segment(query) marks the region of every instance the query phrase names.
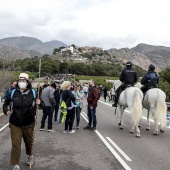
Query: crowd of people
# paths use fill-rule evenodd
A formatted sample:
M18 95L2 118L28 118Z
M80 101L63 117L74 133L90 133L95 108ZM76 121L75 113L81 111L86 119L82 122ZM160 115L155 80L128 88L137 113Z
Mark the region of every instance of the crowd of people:
M43 86L38 85L36 90L32 89L28 74L24 73L21 73L18 80L11 83L11 87L5 92L4 99L3 111L9 118L9 124L11 136L12 145L11 154L11 165L15 165L14 166L13 170L20 170L19 163L21 152L21 143L22 139L24 140L26 149L27 158L26 165L29 166L33 164L33 150L34 136L36 124L36 117L37 109L40 108L43 110L43 115L41 120L40 131L55 132L53 128L53 123L60 123L64 122L65 125L63 131L64 134L74 134L80 127L80 117L81 111L83 107L83 98L87 98L87 114L89 122L88 123L84 130L89 130L91 131L96 130L97 122L96 113L97 103L99 99L101 94L103 94L105 102L108 95L110 100L115 102L113 107L117 107L118 98L121 91L126 88L130 85L133 86L138 79L137 73L132 69L132 63L127 61L126 67L121 73L119 78L122 83L122 85L115 91L114 87L109 90L105 87L100 86L96 87L93 80L88 81L88 86L84 86L84 87L79 84L73 84L69 81L63 81L62 83L58 80L54 81L49 84L46 81ZM159 81L159 77L155 71L155 66L151 64L148 69L148 71L141 81L144 86L141 90L145 93L149 88L153 88L157 87ZM62 119L64 115L60 109L61 101L64 101L66 105L65 108L66 118ZM76 122L76 128L73 127L74 121ZM46 122L47 118L49 120Z
M29 76L25 73L21 73L18 80L11 83L11 87L5 91L5 101L3 107L3 111L9 118L9 124L11 136L12 145L11 154L11 165L14 165L13 170L20 170L19 163L21 152L21 142L23 138L25 144L27 157L26 164L27 166L31 166L33 163L33 150L34 136L36 124L36 116L37 108L42 109L43 113L40 127L40 131L55 132L53 128L53 123L62 123L62 112L60 112L60 105L62 101L65 101L67 110L67 114L64 123L65 124L63 132L65 134L71 134L75 133L75 130L80 128L80 114L83 107L83 97L87 98L88 107L88 115L89 121L88 125L83 129L95 130L97 123L96 114L96 110L98 98L98 90L95 86L93 80L89 80L88 86L89 87L85 86L85 94L83 88L80 84L73 85L70 81L64 81L61 85L59 80L54 81L49 84L46 81L43 86L38 85L36 90L33 89L30 81L29 80ZM73 125L75 119L76 125L74 129ZM47 118L49 120L46 122Z

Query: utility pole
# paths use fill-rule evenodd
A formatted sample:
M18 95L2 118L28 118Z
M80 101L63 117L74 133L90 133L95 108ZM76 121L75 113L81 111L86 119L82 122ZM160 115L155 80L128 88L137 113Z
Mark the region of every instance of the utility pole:
M75 73L74 75L74 86L75 84Z
M41 72L41 58L39 61L39 79L41 76L40 77Z

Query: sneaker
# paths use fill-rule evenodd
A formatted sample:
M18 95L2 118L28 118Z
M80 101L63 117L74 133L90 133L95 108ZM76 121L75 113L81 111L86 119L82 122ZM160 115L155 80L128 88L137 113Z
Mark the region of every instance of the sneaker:
M78 126L77 124L76 129L79 129L79 125Z
M71 129L73 130L68 131L69 134L71 134L75 133L75 130Z
M33 164L33 155L29 155L26 162L26 166L34 165Z
M97 127L93 127L89 129L92 131L97 129L95 128Z
M91 126L87 125L88 126L84 127L84 130L87 130L91 129Z
M15 165L13 168L13 170L20 170L20 169L19 165Z
M47 132L55 132L55 130L53 129L47 129Z
M44 128L40 128L40 131L46 131L46 129Z
M68 130L64 130L63 133L66 134L68 133Z

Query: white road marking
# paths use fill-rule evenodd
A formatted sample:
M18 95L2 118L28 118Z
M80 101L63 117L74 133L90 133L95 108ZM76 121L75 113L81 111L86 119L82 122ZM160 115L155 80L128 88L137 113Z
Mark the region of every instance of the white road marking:
M3 126L0 130L0 132L4 129L10 124L8 122L7 124Z
M124 161L117 153L106 140L98 131L99 130L95 130L96 133L107 147L116 158L126 170L131 170L131 169Z
M141 117L146 120L147 120L147 118L143 116ZM150 122L155 122L151 119L149 119Z
M132 161L119 147L108 137L105 138L108 139L109 142L123 155L121 156L124 156L127 161Z
M82 111L81 115L88 123L88 120L84 115Z
M87 119L87 114L85 112L81 112L81 114L83 114Z
M112 106L112 105L102 101L98 100L100 102L107 105Z
M98 130L95 130L95 132L107 147L110 151L116 158L126 170L131 170L131 169L124 161L112 147L107 141L99 132ZM84 119L88 122L88 119L85 117L87 116L83 111L81 114Z

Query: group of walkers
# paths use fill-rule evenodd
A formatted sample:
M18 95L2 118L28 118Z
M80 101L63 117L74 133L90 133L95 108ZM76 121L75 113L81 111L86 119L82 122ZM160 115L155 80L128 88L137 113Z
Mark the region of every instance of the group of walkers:
M95 85L93 80L88 81L88 90L86 87L85 94L82 87L78 84L73 87L72 83L69 81L64 81L61 85L59 81L52 82L51 85L45 84L41 87L38 86L37 91L33 90L30 82L28 74L24 73L20 73L18 81L13 81L10 88L6 92L4 97L5 101L3 107L3 111L9 118L9 124L11 136L12 145L11 154L11 165L14 165L13 170L20 170L19 163L21 152L21 143L23 138L25 144L27 157L26 165L29 166L33 164L33 150L34 136L36 124L36 116L37 108L41 108L43 111L43 115L41 120L40 131L55 132L53 128L53 123L60 123L64 121L64 125L65 123L63 134L71 134L75 133L75 129L79 130L80 126L80 114L83 107L83 99L85 95L87 98L87 115L89 120L88 125L83 128L91 131L96 130L97 121L96 116L96 112L97 102L100 96L98 88ZM115 102L112 107L117 107L118 100L120 95L121 91L128 87L132 86L138 81L138 76L136 72L132 68L132 64L130 61L126 63L126 67L121 73L119 78L122 84L115 92ZM141 84L144 85L141 90L145 93L148 89L157 87L159 81L159 77L155 71L155 66L151 63L148 68L148 72L144 76L141 81ZM60 105L63 100L66 104L66 111L67 113L65 119L63 119L63 114L60 110ZM107 92L107 87L104 92L105 101L106 100ZM76 120L76 126L74 129L73 126L74 120ZM45 128L46 120L48 116L47 128Z
M83 103L84 93L83 88L79 84L72 87L72 83L69 81L64 81L61 85L59 81L52 82L50 85L46 84L45 83L42 87L38 86L36 92L32 87L31 83L30 83L28 74L24 73L21 73L17 81L12 82L11 87L8 91L5 100L3 107L3 111L9 118L9 124L12 144L11 155L11 165L14 165L13 170L20 170L19 164L21 152L21 143L23 138L25 144L27 157L26 164L27 166L31 166L33 163L33 148L34 138L36 123L36 116L37 108L43 109L43 115L41 120L40 131L55 132L53 128L53 123L62 123L62 113L60 113L60 103L64 100L67 106L67 114L64 123L65 124L63 133L67 134L71 134L75 133L75 129L79 130L80 126L80 114L83 107ZM96 129L97 122L96 115L96 110L98 98L98 91L94 84L93 79L88 82L89 87L88 91L87 100L88 105L87 106L89 122L88 125L84 128L92 131ZM73 128L74 118L76 122L76 129ZM46 123L47 116L49 121ZM47 124L47 128L45 128L45 124Z

